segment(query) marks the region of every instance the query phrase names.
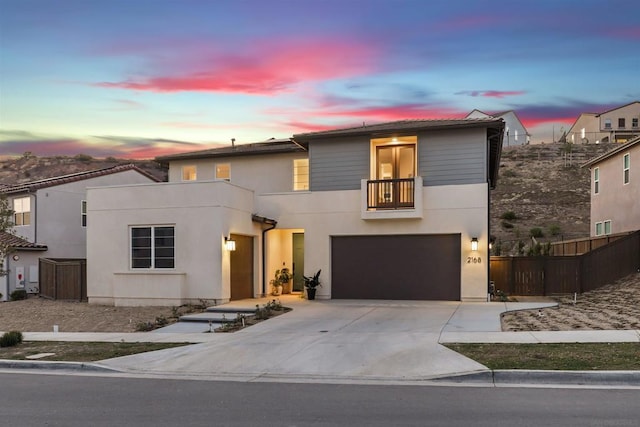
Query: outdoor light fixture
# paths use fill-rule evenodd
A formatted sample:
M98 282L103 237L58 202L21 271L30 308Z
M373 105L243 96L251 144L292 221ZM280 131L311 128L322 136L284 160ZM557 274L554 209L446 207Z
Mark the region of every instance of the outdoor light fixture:
M477 251L478 249L478 239L475 237L474 236L471 240L471 247L472 251Z
M236 244L235 240L231 239L231 237L225 237L225 246L226 250L231 251L235 251L236 249Z

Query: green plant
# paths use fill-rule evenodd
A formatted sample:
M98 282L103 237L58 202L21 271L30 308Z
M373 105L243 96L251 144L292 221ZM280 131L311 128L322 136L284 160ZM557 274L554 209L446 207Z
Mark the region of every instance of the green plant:
M156 317L156 321L155 322L158 327L166 326L168 324L168 320L163 316L158 316L160 317Z
M507 229L511 229L515 226L514 225L506 221L502 221L501 224L503 228Z
M519 240L517 243L517 251L518 255L524 255L524 248L525 244L523 241Z
M149 322L140 322L136 324L136 331L141 332L147 332L153 330L155 327L153 323Z
M552 236L556 236L560 234L561 230L560 226L555 224L549 227L549 231Z
M531 236L535 238L539 238L544 237L544 235L543 230L539 227L535 227L530 229L530 236Z
M3 334L0 338L0 347L11 347L20 344L23 340L23 336L21 332L17 331L10 331Z
M280 270L276 270L276 276L279 282L283 285L287 283L291 280L293 276L288 268L284 267Z
M307 288L315 289L316 287L321 286L319 279L320 273L321 275L321 270L318 270L312 277L303 276L306 289Z
M518 219L517 215L512 211L507 211L503 213L500 218L506 220L512 221Z
M15 301L28 299L27 298L27 294L26 290L22 289L17 289L12 292L11 291L10 297L11 301Z

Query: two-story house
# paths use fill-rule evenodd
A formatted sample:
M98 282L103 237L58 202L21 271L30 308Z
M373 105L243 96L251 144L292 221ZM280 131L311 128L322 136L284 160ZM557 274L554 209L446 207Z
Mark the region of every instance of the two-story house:
M640 230L640 135L611 150L585 163L582 167L589 167L591 175L591 206L590 210L591 236L598 236Z
M479 110L475 109L466 116L466 118L489 118L491 117L501 119L505 122L505 128L503 140L503 147L517 146L530 143L530 135L526 128L520 120L515 111L511 110L489 114Z
M202 299L221 302L270 294L269 280L277 268L290 267L294 272L293 291L303 291L302 276L322 270L317 298L424 300L487 300L489 261L489 192L496 184L505 122L495 118L446 120L410 120L296 135L291 138L162 157L158 159L169 164L169 183L92 188L88 190L88 209L91 220L87 233L88 302L121 305L175 305Z
M610 142L623 143L640 134L639 119L640 121L640 101L635 101L628 104L600 113L582 113L574 123L567 133L566 137L566 141L572 143L606 143Z
M2 187L2 193L6 195L10 206L14 210L13 232L20 240L10 240L14 251L7 261L10 272L5 284L6 292L0 290L5 296L15 289L23 289L36 294L39 288L38 261L40 257L53 258L86 258L86 237L87 215L86 188L94 186L158 182L156 178L133 165L121 165L113 167L77 173ZM13 239L9 234L0 238Z

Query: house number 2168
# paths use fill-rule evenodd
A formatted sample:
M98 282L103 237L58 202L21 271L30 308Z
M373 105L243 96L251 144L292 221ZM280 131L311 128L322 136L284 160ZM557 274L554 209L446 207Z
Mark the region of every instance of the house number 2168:
M481 259L481 257L467 257L467 264L477 264L482 262Z

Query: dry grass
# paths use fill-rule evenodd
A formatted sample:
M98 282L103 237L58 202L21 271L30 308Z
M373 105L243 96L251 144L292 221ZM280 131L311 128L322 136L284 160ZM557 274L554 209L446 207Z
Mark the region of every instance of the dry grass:
M613 284L579 295L574 305L572 296L558 297L559 307L539 310L527 310L505 313L502 317L502 331L557 331L580 330L640 330L640 274L636 273L622 279Z

